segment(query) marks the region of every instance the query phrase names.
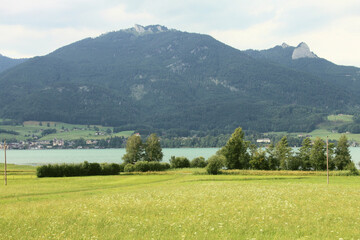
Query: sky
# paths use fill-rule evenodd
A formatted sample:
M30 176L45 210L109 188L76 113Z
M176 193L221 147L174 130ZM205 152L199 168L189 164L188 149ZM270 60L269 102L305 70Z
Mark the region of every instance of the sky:
M306 42L312 51L320 57L325 58L337 64L355 66L360 67L360 0L221 0L166 0L30 0L0 0L0 54L14 58L30 57L46 55L58 48L87 37L95 37L107 32L130 28L137 24L144 26L158 24L174 29L189 32L208 34L220 41L240 50L253 49L268 49L284 42L292 46L296 46L301 42Z

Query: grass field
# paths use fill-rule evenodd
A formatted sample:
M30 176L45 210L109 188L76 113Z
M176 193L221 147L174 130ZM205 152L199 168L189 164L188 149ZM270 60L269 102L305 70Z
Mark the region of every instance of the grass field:
M330 115L326 118L330 121L333 122L335 122L349 123L353 122L353 116L351 115L340 114L338 115Z
M319 124L316 129L309 133L299 132L295 133L279 132L268 132L268 134L274 134L282 136L286 135L294 137L296 137L299 135L311 135L313 140L317 137L321 137L324 141L328 136L330 140L338 140L343 133L332 132L336 129L335 128L345 124L352 123L353 121L353 116L351 115L346 115L340 114L338 115L330 115L327 117L327 121L323 121L325 122ZM360 145L360 134L345 133L349 141L353 141L359 143Z
M40 126L40 122L36 121L27 121L20 125L15 126L9 125L0 125L0 129L18 132L20 135L6 134L1 134L0 142L4 139L15 139L19 141L22 141L33 138L33 136L39 137L39 140L53 140L54 138L58 139L67 140L73 140L83 138L86 140L90 139L95 140L104 139L116 136L121 136L128 137L132 135L134 131L123 131L123 132L100 135L95 135L96 132L95 127L97 127L99 132L106 133L107 128L113 130L113 127L106 127L98 125L90 125L92 126L85 125L71 124L59 122L49 122L45 121L41 122L42 125ZM58 131L56 133L43 136L41 134L44 129L55 129ZM62 132L64 128L69 130L65 132Z
M61 178L17 178L9 180L8 186L0 185L0 239L359 239L360 235L360 177L330 177L330 185L326 185L326 176L260 176L222 175L217 176L203 175L193 175L194 170L184 171L179 170L160 175L128 175Z

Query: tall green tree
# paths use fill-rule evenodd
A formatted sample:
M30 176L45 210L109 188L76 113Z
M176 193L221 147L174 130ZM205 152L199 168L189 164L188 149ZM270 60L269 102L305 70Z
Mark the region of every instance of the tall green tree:
M342 135L339 140L337 146L335 150L335 160L334 158L336 168L339 170L343 170L350 162L351 164L351 157L349 149L349 144L346 136L344 135Z
M312 147L310 155L310 159L311 165L314 170L325 170L326 168L326 150L325 143L321 138L317 137L314 142Z
M279 158L280 165L280 169L286 170L289 169L289 162L292 155L292 151L288 144L287 137L285 136L276 144L275 149L275 155L278 160Z
M233 133L225 146L220 150L220 154L222 154L225 158L225 166L229 169L245 169L249 167L249 161L250 157L247 151L248 149L248 142L244 141L244 133L240 127L236 129L235 129L234 133Z
M158 162L162 161L163 156L160 140L156 134L154 133L147 138L144 148L145 148L145 160L148 161L154 161Z
M143 144L140 136L136 135L133 135L129 137L126 144L126 153L123 157L123 161L126 163L130 163L133 164L137 162L138 161L142 160L144 154L143 153Z
M305 138L302 143L302 145L300 149L299 150L298 156L300 159L302 163L302 169L305 170L310 170L311 168L311 164L310 160L311 150L312 147L310 138Z
M330 170L334 170L336 168L335 159L335 144L333 143L329 143L328 146L329 162L329 168Z
M274 144L271 143L266 150L268 161L269 169L271 170L275 170L279 169L280 165L279 159L276 157Z

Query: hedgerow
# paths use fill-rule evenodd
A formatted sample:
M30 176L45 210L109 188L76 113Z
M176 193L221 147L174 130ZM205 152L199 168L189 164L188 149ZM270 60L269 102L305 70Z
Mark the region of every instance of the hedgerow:
M124 168L124 172L140 172L159 171L164 171L170 168L170 164L168 163L153 162L143 161L139 161L134 164L126 164Z
M62 177L81 176L104 175L118 175L121 170L121 165L114 163L109 164L107 163L98 164L100 163L90 163L86 161L84 163L76 164L51 164L39 166L37 169L37 177L41 178L42 177Z

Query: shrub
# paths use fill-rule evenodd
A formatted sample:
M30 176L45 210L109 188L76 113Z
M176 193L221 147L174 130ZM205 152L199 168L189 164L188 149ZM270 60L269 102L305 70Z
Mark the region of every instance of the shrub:
M134 165L134 171L139 172L145 172L149 171L150 167L149 169L149 163L145 161L138 161L140 162L136 162Z
M359 175L359 171L356 167L354 163L354 162L351 161L351 162L346 165L345 170L348 170L351 176L352 175Z
M190 161L185 157L176 157L172 156L170 160L171 169L172 168L189 168L190 166Z
M129 167L133 173L133 171L139 172L158 171L164 171L170 168L170 164L168 163L153 162L143 161L138 161L140 162L136 162L133 166L133 168Z
M124 168L126 164L124 161L123 163L119 164L119 172L124 172Z
M219 173L221 168L224 166L225 160L224 156L220 155L214 155L208 159L208 164L206 168L207 173L215 175Z
M170 169L170 164L168 163L152 162L148 162L149 167L149 171L164 171Z
M99 163L89 163L88 166L88 175L101 175L101 167Z
M37 167L37 177L62 177L79 176L102 175L115 175L119 174L120 170L120 165L114 163L110 164L104 163L100 165L99 163L90 163L86 161L84 163L76 164L50 164Z
M101 166L101 174L104 175L117 175L120 171L120 166L119 164L111 163L113 164L102 163Z
M126 164L124 168L124 172L134 172L135 170L135 168L133 164L127 163L129 164Z
M207 163L208 162L206 162L204 157L196 157L198 158L194 158L190 163L190 166L193 168L202 168L206 167Z

